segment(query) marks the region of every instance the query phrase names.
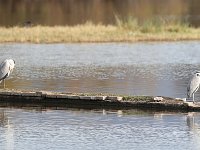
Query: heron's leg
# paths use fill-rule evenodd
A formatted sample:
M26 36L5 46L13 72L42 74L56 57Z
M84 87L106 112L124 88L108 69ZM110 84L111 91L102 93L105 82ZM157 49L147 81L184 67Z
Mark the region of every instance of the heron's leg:
M193 102L194 104L194 99L195 97L193 92L193 94Z
M4 87L5 89L5 79L3 79Z

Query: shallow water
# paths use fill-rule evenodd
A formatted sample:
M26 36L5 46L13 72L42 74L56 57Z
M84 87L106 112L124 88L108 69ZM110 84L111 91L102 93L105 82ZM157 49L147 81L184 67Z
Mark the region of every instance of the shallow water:
M145 112L134 110L125 111L87 110L32 110L18 109L0 108L0 148L3 150L33 150L38 149L42 150L51 149L62 150L66 149L70 150L74 149L78 150L85 149L107 149L105 150L118 149L125 150L130 149L147 150L151 149L158 150L167 150L172 149L181 150L185 149L192 150L199 150L200 146L200 113L180 113L176 114L165 113Z
M129 43L83 44L0 44L0 60L7 58L13 58L16 62L16 67L14 71L6 82L7 88L25 89L44 90L67 92L112 93L116 94L137 95L159 95L173 97L186 97L186 87L193 71L200 70L200 43L193 41L191 42L151 42ZM199 98L200 94L195 95Z
M96 44L0 44L0 60L7 58L13 58L16 62L16 67L14 71L6 82L7 88L26 89L47 90L67 92L83 92L110 93L136 95L160 95L174 97L185 97L186 93L186 86L192 72L199 70L200 64L200 42L164 42L118 43ZM76 149L120 149L125 150L130 149L147 150L151 149L158 150L164 150L173 149L180 150L184 149L193 150L200 150L200 113L183 113L147 112L136 110L114 110L110 111L106 110L81 110L69 109L65 110L35 109L26 109L0 108L0 149L5 150L24 150L28 149L33 150L37 149L44 150L49 149L53 150ZM199 91L196 96L199 97Z

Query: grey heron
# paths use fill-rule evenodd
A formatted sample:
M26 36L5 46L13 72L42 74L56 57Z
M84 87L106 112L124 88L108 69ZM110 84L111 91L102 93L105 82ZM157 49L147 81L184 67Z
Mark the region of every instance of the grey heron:
M193 104L194 102L194 96L195 92L199 89L200 81L200 71L196 71L190 81L187 87L187 94L188 98L192 97L193 99Z
M3 80L4 84L4 89L5 87L5 80L8 76L9 77L10 74L13 70L15 65L15 61L11 59L7 59L3 61L0 65L0 84Z

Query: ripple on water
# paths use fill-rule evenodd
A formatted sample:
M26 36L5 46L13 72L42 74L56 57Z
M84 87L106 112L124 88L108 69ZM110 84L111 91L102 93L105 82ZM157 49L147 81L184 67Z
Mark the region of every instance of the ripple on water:
M199 113L189 114L171 114L163 113L145 112L134 110L124 111L120 111L120 117L117 115L118 111L114 111L100 110L96 111L82 110L52 110L40 111L17 109L8 109L4 108L0 110L0 114L4 114L4 118L8 119L7 125L0 126L0 147L4 149L9 147L15 149L58 149L131 149L146 150L150 148L157 150L162 149L166 150L170 148L179 150L188 149L198 150L200 146L199 140L200 136L200 117Z
M76 44L0 44L1 59L12 57L17 63L16 68L7 83L10 88L46 90L76 92L88 92L109 93L133 95L160 95L172 97L186 97L186 87L190 77L191 73L200 68L200 63L199 42L192 41L190 42L153 42L127 43ZM197 98L199 98L200 94L197 92Z

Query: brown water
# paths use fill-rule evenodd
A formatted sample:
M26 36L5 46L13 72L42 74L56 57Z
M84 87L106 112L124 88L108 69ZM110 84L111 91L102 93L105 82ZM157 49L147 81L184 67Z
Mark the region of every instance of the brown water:
M34 24L51 25L74 25L84 23L87 21L91 21L95 23L111 24L115 24L115 15L118 15L125 19L128 16L134 16L140 20L142 20L150 18L161 17L169 19L176 19L185 20L189 21L192 25L200 25L200 0L0 0L0 25L3 26L24 25L24 22L30 21Z
M13 58L16 62L16 67L10 77L6 82L7 88L41 90L45 90L67 92L107 93L131 95L159 95L173 97L186 97L186 87L193 71L200 70L200 42L190 41L192 42L153 42L127 43L83 44L0 44L0 61L6 58ZM198 99L200 95L198 91L196 95Z

